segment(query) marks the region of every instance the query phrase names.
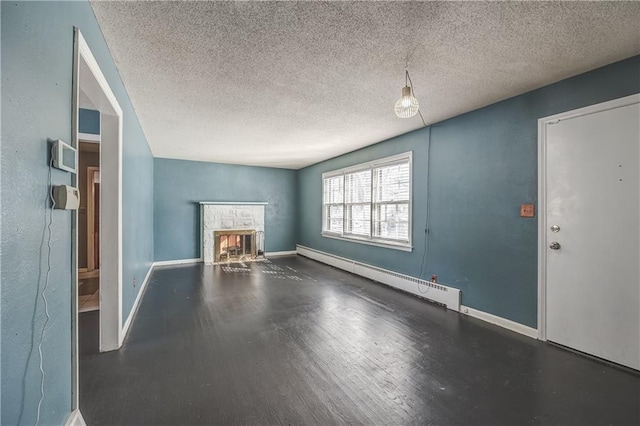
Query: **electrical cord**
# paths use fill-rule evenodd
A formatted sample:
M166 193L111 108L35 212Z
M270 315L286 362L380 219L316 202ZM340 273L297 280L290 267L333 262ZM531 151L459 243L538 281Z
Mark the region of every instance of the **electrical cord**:
M429 188L430 182L430 169L431 147L431 127L428 128L427 147L427 171L426 194L426 203L425 228L424 245L425 247L421 263L419 278L422 278L424 272L425 264L428 271L428 263L430 244L429 245L430 219L430 192ZM420 284L418 284L418 290L423 294L429 292L429 287L427 287L427 291L423 292L420 288Z
M416 93L415 88L413 84L409 74L408 69L406 71L406 80L407 78L411 86L411 90L412 90L414 94ZM420 110L418 108L418 113L421 119L424 126L424 127L428 127L427 126L426 122Z
M44 400L45 392L44 388L45 380L45 372L43 366L43 358L42 347L48 323L51 319L48 308L48 301L46 295L46 291L48 287L51 269L51 257L52 249L51 245L52 239L52 230L51 230L53 215L53 210L56 204L52 194L52 179L53 157L53 149L52 147L51 159L49 165L47 191L47 197L45 201L45 209L47 208L47 204L51 199L52 205L49 214L49 219L47 227L48 232L47 251L47 270L45 278L45 284L40 295L43 299L46 318L42 328L40 339L38 344L39 362L39 367L41 375L40 392L40 397L37 408L37 415L35 425L39 424L41 412L41 407Z
M421 263L419 278L421 278L424 272L425 262L428 270L429 244L430 207L430 193L429 189L430 177L431 137L431 126L428 127L427 150L427 163L426 202L425 235L424 240L425 248ZM405 69L405 86L408 80L414 95L416 91L410 76L408 69ZM420 110L418 108L418 113L424 126L427 127L426 122ZM429 287L427 285L427 290L423 292L420 287L420 283L418 283L418 290L424 294L429 291ZM408 65L408 58L407 63Z

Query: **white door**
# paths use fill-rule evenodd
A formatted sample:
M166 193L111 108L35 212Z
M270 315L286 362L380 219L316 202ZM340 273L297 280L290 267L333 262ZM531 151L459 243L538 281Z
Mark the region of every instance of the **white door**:
M615 108L616 101L601 105L608 109L594 112L599 106L592 107L555 120L548 120L539 128L545 132L546 148L546 196L544 202L546 218L542 218L544 251L539 254L546 257L546 336L547 340L636 369L640 368L640 106L637 96Z

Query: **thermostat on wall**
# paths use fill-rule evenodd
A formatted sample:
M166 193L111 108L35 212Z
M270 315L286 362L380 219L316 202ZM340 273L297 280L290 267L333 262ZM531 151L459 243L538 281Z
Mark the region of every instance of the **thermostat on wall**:
M60 140L60 139L52 140L52 150L53 166L62 170L68 171L73 173L77 173L77 153L76 149Z
M80 197L78 189L74 187L66 185L59 186L53 186L52 190L52 194L54 205L56 209L76 210L79 208Z

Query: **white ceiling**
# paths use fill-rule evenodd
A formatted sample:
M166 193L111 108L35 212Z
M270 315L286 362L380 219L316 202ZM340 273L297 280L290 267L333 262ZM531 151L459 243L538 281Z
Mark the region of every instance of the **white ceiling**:
M421 127L421 118L401 119L394 115L393 106L403 86L406 57L424 118L430 124L640 53L640 2L530 2L526 3L430 2L419 3L379 2L92 2L92 6L155 156L297 169Z

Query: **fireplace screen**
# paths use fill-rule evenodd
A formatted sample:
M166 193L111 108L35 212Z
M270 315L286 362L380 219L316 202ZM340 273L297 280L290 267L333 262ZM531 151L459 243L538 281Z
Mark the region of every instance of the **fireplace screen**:
M215 246L214 257L214 262L223 262L237 260L253 259L257 257L261 250L261 242L259 236L260 233L253 230L225 230L223 231L214 231L214 242Z

